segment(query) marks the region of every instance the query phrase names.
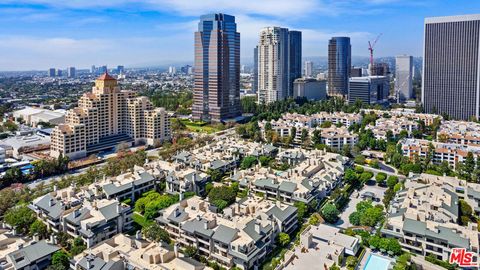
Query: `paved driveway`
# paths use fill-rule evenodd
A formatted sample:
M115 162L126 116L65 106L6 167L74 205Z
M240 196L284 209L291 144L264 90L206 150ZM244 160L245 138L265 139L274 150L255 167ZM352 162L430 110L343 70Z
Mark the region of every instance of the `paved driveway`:
M352 226L350 223L348 218L350 214L356 211L356 206L358 202L365 200L360 197L366 192L371 192L375 194L376 199L373 204L382 204L382 200L384 196L386 189L385 187L380 187L374 184L375 182L374 180L370 180L360 191L356 191L351 195L350 200L342 213L341 212L340 218L335 225L336 227L345 228Z

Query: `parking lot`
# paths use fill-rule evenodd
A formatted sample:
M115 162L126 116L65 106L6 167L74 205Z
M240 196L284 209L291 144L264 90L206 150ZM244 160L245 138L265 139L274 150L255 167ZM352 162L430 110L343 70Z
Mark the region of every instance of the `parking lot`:
M356 191L352 193L351 197L349 202L342 213L340 214L340 218L335 225L336 226L342 228L347 228L351 226L348 218L350 214L354 212L356 208L357 203L366 199L361 196L367 192L372 192L375 196L374 204L382 204L382 200L384 196L385 190L386 192L386 187L380 187L376 185L374 180L370 180L360 191Z

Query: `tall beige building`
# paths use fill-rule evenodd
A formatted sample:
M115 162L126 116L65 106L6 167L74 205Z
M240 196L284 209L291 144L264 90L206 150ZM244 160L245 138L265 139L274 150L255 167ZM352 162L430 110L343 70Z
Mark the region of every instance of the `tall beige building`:
M117 84L117 80L106 73L96 79L95 85L90 93L85 93L79 100L78 107L68 111L65 118L65 123L54 128L51 135L51 156L57 157L61 154L72 159L84 157L90 153L113 148L122 143L130 145L144 143L150 145L154 145L170 139L170 114L163 108L154 108L147 97L135 97L134 91L120 90Z

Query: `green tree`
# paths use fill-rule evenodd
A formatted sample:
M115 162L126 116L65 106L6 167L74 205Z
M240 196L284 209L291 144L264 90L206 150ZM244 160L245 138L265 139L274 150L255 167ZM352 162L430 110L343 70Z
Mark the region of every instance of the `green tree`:
M346 169L344 177L345 181L351 184L355 184L358 180L358 176L356 172L353 169L349 168L347 169Z
M24 205L23 205L16 207L12 208L6 212L4 219L5 222L11 226L15 228L20 232L26 234L29 232L29 229L32 223L34 223L36 219L34 212Z
M335 223L338 219L339 211L336 206L332 203L326 203L321 212L322 216L327 222L331 223Z
M358 261L358 259L354 256L349 256L346 260L346 265L348 270L353 270L355 267Z
M387 182L386 183L388 188L392 188L393 190L394 186L398 183L398 177L392 175L387 178Z
M331 270L340 270L341 268L340 267L335 264L337 263L335 263L328 269Z
M236 196L237 195L235 191L232 187L224 186L219 186L217 187L213 187L209 193L208 194L209 202L214 205L221 210L223 209L234 202L235 202Z
M376 174L375 179L378 185L379 185L383 184L386 179L387 175L384 173L377 173L377 176Z
M207 173L211 178L212 181L216 182L220 182L222 179L224 174L219 170L218 169L212 170L214 169L208 169Z
M295 202L294 205L297 209L297 215L299 222L302 222L306 214L307 214L308 208L306 204L302 202Z
M152 241L158 242L162 241L166 243L170 243L170 237L168 233L161 226L156 223L152 223L142 228L142 232L145 238L146 238Z
M356 212L351 213L349 216L349 221L352 225L357 226L361 225L360 224L360 214L361 216L360 212L354 211Z
M475 168L475 160L472 152L468 152L465 161L464 168L465 176L466 176L468 181L471 181L472 179L472 173L474 172Z
M256 164L258 163L257 157L253 156L248 156L244 157L240 165L240 168L244 170L250 168Z
M183 251L186 257L194 257L196 255L198 251L196 247L194 246L187 246Z
M278 241L279 245L284 247L288 245L290 242L290 236L288 234L281 232L278 236L277 243Z
M41 221L37 219L30 225L29 230L29 235L31 236L38 235L40 238L44 239L48 238L48 234L49 235L47 226Z
M65 269L65 270L69 269L69 265L70 265L69 261L70 259L67 253L63 251L56 251L52 256L52 265L56 267L56 269Z

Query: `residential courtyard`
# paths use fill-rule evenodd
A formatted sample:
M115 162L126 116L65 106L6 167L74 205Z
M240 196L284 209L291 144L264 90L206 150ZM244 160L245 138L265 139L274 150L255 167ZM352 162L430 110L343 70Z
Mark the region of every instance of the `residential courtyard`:
M385 192L387 188L385 187L381 187L376 184L374 180L369 180L360 191L354 191L350 197L350 200L344 210L340 215L340 217L335 226L341 228L347 228L353 226L349 221L350 214L356 211L356 205L361 201L367 200L366 198L362 198L362 195L373 194L375 198L373 201L374 205L378 204L382 204L382 200L384 196Z

